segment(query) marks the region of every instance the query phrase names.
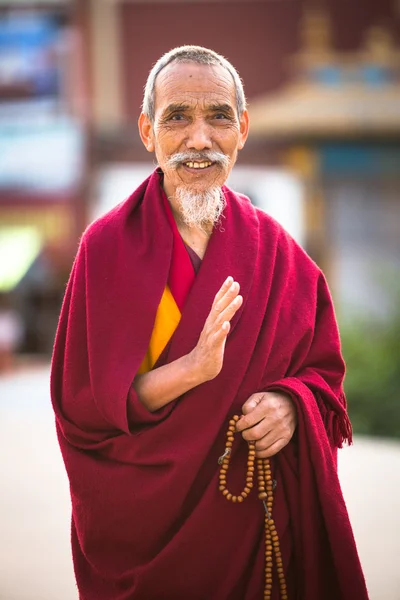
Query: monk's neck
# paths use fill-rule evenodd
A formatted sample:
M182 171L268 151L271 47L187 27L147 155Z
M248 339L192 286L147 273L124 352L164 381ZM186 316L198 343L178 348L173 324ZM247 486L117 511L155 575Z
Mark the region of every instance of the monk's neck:
M212 232L213 226L211 223L204 228L193 227L189 227L184 221L177 206L175 204L174 200L171 200L170 202L173 215L179 232L185 243L191 247L197 254L201 258L203 258Z

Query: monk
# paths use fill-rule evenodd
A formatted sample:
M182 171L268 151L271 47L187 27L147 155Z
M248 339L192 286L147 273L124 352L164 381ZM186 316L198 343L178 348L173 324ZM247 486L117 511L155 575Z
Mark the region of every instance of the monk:
M224 57L202 47L186 46L171 50L154 65L147 82L138 126L146 150L155 154L159 166L127 199L88 227L82 238L65 295L53 354L51 388L59 441L70 483L72 506L72 548L75 573L80 600L366 600L367 592L337 474L337 448L352 440L343 387L344 367L331 298L322 272L277 222L224 185L248 134L249 122L242 82L234 67Z

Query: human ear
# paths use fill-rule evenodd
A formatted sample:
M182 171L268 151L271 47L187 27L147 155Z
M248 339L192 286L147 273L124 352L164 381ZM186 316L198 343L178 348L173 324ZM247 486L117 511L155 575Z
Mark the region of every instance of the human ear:
M249 130L249 118L248 111L244 110L243 114L240 117L240 132L238 149L241 150L244 146L248 136Z
M142 141L144 145L148 152L154 152L155 149L153 131L153 127L151 122L148 116L141 112L138 122L139 133Z

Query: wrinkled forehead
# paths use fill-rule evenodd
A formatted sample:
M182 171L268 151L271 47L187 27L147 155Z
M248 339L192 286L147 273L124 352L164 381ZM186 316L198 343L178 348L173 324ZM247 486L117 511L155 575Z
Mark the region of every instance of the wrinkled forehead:
M172 62L159 73L155 85L155 113L160 112L167 106L171 104L197 105L202 106L221 104L228 104L236 110L236 93L234 81L228 70L221 65L206 65L189 62Z

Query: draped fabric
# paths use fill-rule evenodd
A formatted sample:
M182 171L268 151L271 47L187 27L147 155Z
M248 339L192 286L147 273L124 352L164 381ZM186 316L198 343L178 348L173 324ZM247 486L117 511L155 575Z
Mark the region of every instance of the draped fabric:
M263 597L264 560L263 507L254 492L241 504L228 503L218 490L218 458L223 451L228 420L255 391L282 390L290 394L298 409L298 426L294 439L271 460L277 484L274 509L291 600L365 600L367 593L336 471L336 448L352 437L342 386L344 370L335 318L327 285L319 269L275 221L252 206L249 200L223 187L227 203L221 223L213 231L199 272L188 286L181 305L176 294L172 294L181 315L169 343L160 354L156 366L170 362L190 352L196 344L217 291L229 274L240 283L244 302L231 323L221 374L213 380L198 386L151 414L141 403L131 385L149 349L161 301L168 287L173 291L174 226L164 204L159 172L155 172L124 202L89 227L82 239L65 295L53 354L51 387L59 440L70 483L72 504L72 546L75 572L81 600L257 600ZM239 491L243 486L248 445L238 436L230 461L229 488Z
M182 310L189 292L194 281L195 271L190 254L190 248L186 246L180 235L165 193L161 191L164 208L173 236L172 254L168 280L155 316L155 321L147 352L137 373L141 374L150 371L157 362L166 347L179 323Z

